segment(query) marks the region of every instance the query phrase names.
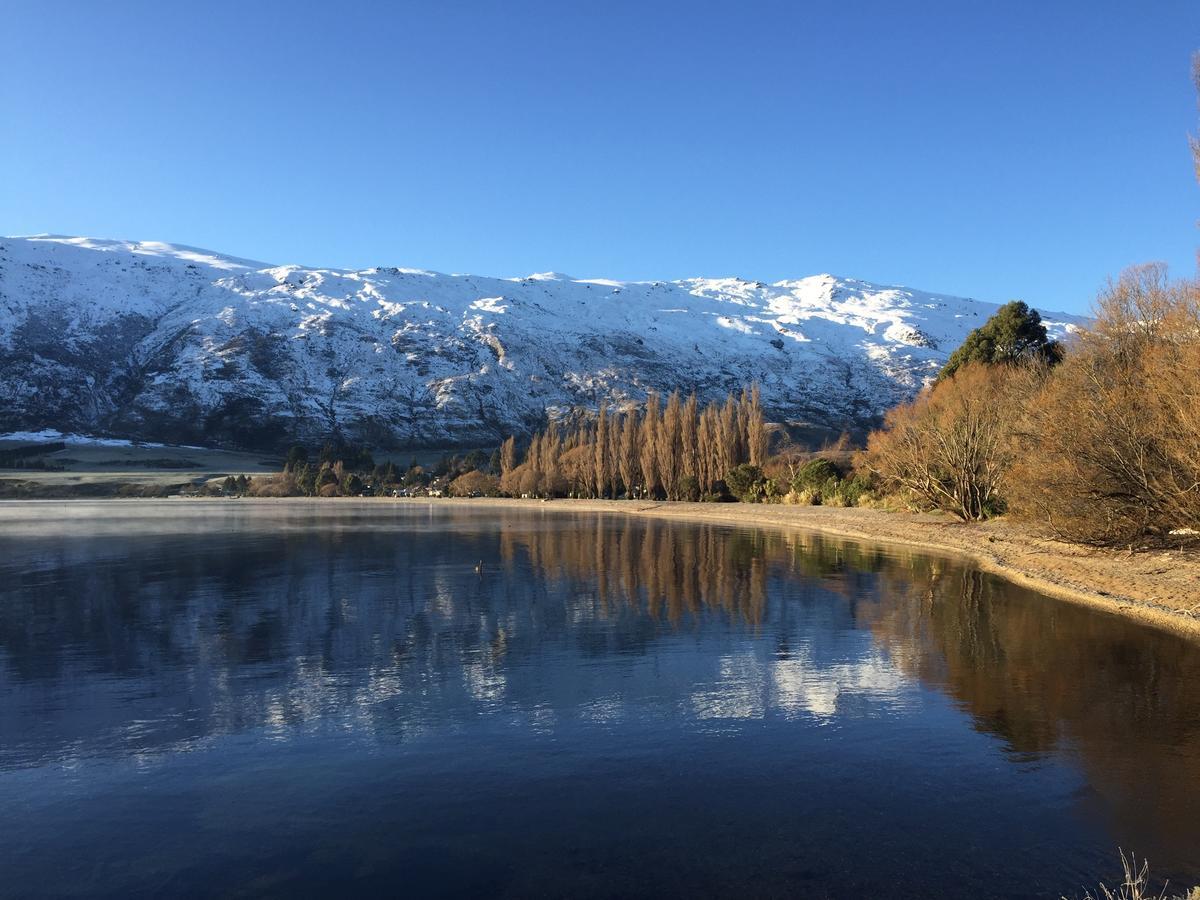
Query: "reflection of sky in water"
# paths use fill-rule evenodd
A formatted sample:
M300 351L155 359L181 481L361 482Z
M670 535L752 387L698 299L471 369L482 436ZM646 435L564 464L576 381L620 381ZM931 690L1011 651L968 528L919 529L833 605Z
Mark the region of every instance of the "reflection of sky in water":
M0 797L36 855L12 857L36 884L63 828L102 856L105 839L80 833L78 805L112 809L111 791L147 798L116 827L142 829L187 790L255 799L270 830L272 815L351 829L389 817L388 790L420 797L430 822L392 825L418 844L440 834L458 855L484 804L540 817L520 827L549 847L575 833L575 808L591 809L596 860L623 858L612 846L633 816L676 834L681 854L706 859L702 884L748 884L756 877L731 835L707 850L692 824L734 820L778 870L763 892L796 889L796 847L833 861L865 841L878 848L879 868L859 871L867 887L896 889L895 870L917 860L937 872L929 846L950 847L989 873L1007 866L1013 881L971 883L978 896L1020 894L1035 877L1054 897L1102 871L1118 841L1187 876L1200 778L1200 657L1195 648L1114 619L1047 601L941 560L868 550L801 534L770 534L649 521L533 513L430 513L421 507L281 506L160 504L136 528L104 506L105 521L48 521L43 507L0 530ZM582 883L521 844L508 849L568 894ZM158 828L183 858L198 837L169 823ZM491 872L490 863L457 861L447 871ZM844 883L845 871L811 875L819 887ZM940 887L911 872L912 896ZM315 853L324 840L306 832L293 839ZM909 806L923 810L920 822L905 824Z

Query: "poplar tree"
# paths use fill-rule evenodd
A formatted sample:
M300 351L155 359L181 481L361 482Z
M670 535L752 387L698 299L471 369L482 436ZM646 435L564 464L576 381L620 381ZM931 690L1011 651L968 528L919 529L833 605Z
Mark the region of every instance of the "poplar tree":
M606 401L602 401L599 408L595 438L592 448L593 464L593 474L592 479L594 494L602 499L607 496L610 478L609 471L609 434L608 407Z
M660 481L668 499L672 500L677 499L676 488L679 474L678 467L681 408L678 390L669 395L655 443L655 457Z
M500 450L500 474L502 477L508 475L516 466L516 452L515 437L509 436L502 444Z
M756 383L750 390L748 413L746 421L747 435L747 453L750 465L762 467L766 459L768 446L768 437L765 426L765 422L761 404L761 391Z
M608 495L615 500L619 494L620 474L618 468L618 459L620 443L620 433L619 418L616 412L613 412L607 429L608 435L608 441L607 456L608 460L607 473L607 485Z
M643 414L632 409L620 414L603 401L595 418L589 420L585 411L577 411L571 428L552 426L533 435L525 461L517 465L514 438L507 439L498 451L502 487L508 492L553 496L568 493L582 497L607 498L645 496L677 500L712 493L738 466L761 466L767 457L768 440L759 387L755 385L737 395L729 394L723 404L710 403L701 409L694 392L684 401L679 391L671 392L664 407L657 392L649 392Z
M640 459L638 450L640 442L637 414L631 411L625 415L622 423L620 439L620 450L617 458L621 477L626 495L632 499L637 489L640 470Z
M656 458L656 443L658 439L659 423L659 401L656 393L650 392L647 399L646 410L642 422L639 451L639 456L642 478L642 485L645 494L648 498L657 494L659 482Z
M683 476L695 479L699 482L698 461L699 452L698 439L698 402L694 392L689 395L682 413L681 430L681 445L682 457L680 461Z

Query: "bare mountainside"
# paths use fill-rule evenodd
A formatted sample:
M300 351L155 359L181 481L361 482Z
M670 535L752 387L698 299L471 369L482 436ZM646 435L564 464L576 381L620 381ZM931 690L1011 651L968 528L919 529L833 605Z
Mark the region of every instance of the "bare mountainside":
M648 390L693 390L708 400L757 380L773 418L837 429L868 424L897 402L913 395L969 333L991 316L997 305L824 275L767 284L734 278L628 283L547 273L520 278L494 278L385 267L354 271L271 265L175 245L54 236L0 238L0 431L49 429L173 443L276 448L293 441L354 440L384 447L488 445L580 406L641 402ZM1052 336L1061 337L1081 319L1043 311Z

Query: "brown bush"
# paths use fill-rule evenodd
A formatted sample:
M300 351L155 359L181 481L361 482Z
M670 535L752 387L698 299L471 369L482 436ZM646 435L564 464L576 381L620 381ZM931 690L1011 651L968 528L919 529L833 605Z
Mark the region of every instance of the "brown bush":
M1111 284L1100 298L1093 327L1082 333L1026 410L1025 424L1020 430L1010 493L1014 512L1043 521L1067 539L1100 545L1141 543L1148 538L1164 538L1173 531L1200 528L1200 297L1196 282L1170 282L1162 265L1132 268Z
M1011 460L1013 427L1018 418L1020 390L1034 382L1033 368L1022 366L991 366L971 363L924 392L914 401L889 411L883 428L870 434L867 449L857 464L878 476L884 489L909 493L924 507L945 510L964 520L980 520L1002 507L1001 490Z
M291 472L286 471L279 474L267 476L258 476L250 480L247 492L248 496L265 498L294 496L301 493L294 476Z
M477 470L473 470L459 476L450 483L449 488L450 495L456 497L484 496L488 497L499 496L500 492L500 484L497 478Z

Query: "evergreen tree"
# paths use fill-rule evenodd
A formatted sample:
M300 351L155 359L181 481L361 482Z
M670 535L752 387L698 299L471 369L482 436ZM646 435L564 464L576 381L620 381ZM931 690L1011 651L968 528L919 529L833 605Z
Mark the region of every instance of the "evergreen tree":
M297 487L301 493L306 496L312 496L316 494L317 490L317 470L306 463L302 463L294 472Z
M285 471L291 471L308 462L308 452L306 448L301 445L294 445L289 448Z
M463 472L482 469L487 465L488 459L488 455L482 450L475 449L466 454L457 468Z
M1021 301L1012 301L999 309L984 325L970 333L964 342L950 357L938 376L939 381L948 377L969 363L997 364L1014 362L1024 359L1039 359L1052 363L1057 362L1061 353L1060 345L1049 339L1039 313Z
M752 502L758 499L761 492L764 479L760 468L749 464L741 464L730 471L726 476L726 483L731 493L736 497L744 501Z

